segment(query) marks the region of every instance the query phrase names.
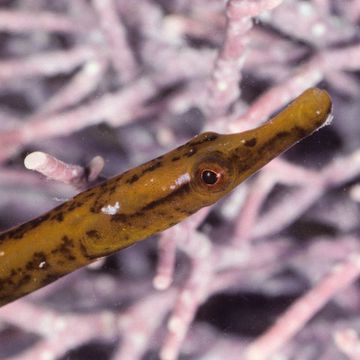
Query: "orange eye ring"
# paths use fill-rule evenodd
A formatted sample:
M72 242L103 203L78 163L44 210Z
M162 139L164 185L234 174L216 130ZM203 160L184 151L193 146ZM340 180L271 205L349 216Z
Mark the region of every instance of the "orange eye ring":
M218 162L211 161L207 161L200 165L197 171L196 176L197 182L202 189L207 191L211 190L213 192L221 191L226 184L228 179L229 175L226 168L225 168Z
M233 180L233 172L231 164L223 157L221 153L212 153L202 158L195 165L192 173L192 177L193 181L191 182L193 189L197 192L202 195L208 196L210 194L215 194L220 193L228 189Z

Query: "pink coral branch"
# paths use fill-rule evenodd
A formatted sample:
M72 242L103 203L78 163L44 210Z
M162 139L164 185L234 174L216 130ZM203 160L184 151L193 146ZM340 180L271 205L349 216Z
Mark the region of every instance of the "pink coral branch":
M360 340L358 335L355 330L350 328L338 330L334 332L334 339L335 343L342 352L351 360L356 360L360 358Z
M137 72L137 66L135 58L127 40L126 30L122 22L119 18L116 12L116 4L114 0L94 0L93 5L99 16L100 26L109 45L110 57L113 65L121 79L128 81L134 78Z
M161 360L173 360L177 359L179 353L189 327L195 315L196 310L206 297L207 288L212 276L212 268L210 259L211 253L208 239L206 237L194 234L187 240L193 242L195 247L201 250L191 254L191 267L189 276L184 285L181 289L175 303L174 308L168 322L168 332L163 344L160 354Z
M84 173L84 169L80 166L67 164L48 154L41 152L33 152L26 157L24 161L25 167L30 170L34 170L39 172L49 178L66 183L71 183L77 181L83 177Z
M158 253L159 259L158 261L156 274L153 281L153 284L156 289L161 290L167 289L172 283L175 264L176 250L176 243L173 238L173 234L177 228L175 227L163 232L158 242Z
M149 345L150 340L153 333L160 325L167 310L170 307L174 300L175 293L173 290L160 293L155 293L151 294L146 298L138 302L129 308L125 314L120 315L118 325L119 329L123 335L121 347L115 352L114 359L117 360L140 359L143 355Z
M273 175L268 172L264 171L254 182L248 192L244 203L241 209L241 211L237 220L235 230L233 236L233 245L241 247L248 245L248 241L251 236L252 230L255 226L256 221L261 207L267 196L275 184L275 180Z
M257 339L246 349L245 356L245 360L257 360L266 359L273 354L292 338L316 312L320 309L342 289L352 284L358 277L360 273L360 254L353 254L347 261L342 264L337 266L315 287L298 300L278 319L276 324L263 335Z
M80 179L83 187L96 179L104 167L104 159L95 157L86 169L59 161L48 153L71 159L78 150L85 155L100 148L107 163L107 172L115 174L120 167L131 167L183 142L194 134L204 130L238 131L258 124L285 105L303 90L321 81L333 97L336 122L321 135L335 136L337 141L326 150L335 160L325 167L321 149L316 155L319 170L280 160L273 162L256 178L212 208L206 208L163 234L158 245L158 263L154 270L154 244L147 241L75 274L1 310L0 357L9 357L9 352L17 359L65 358L73 348L82 354L81 346L103 340L117 346L111 357L115 359L139 359L159 353L165 359L186 356L204 360L224 358L231 360L243 358L244 345L253 335L253 322L241 317L241 331L230 332L240 323L232 313L242 310L235 302L246 300L251 306L251 318L266 322L274 313L247 300L247 294L277 302L304 291L305 284L313 284L338 261L345 263L338 274L331 274L310 291L316 298L305 296L294 303L296 332L303 330L297 338L285 325L270 346L285 346L286 356L293 357L306 346L311 351L297 354L306 360L335 358L345 354L356 357L357 340L353 333L335 333L336 346L327 346L333 328L324 329L322 314L308 327L305 322L336 293L336 305L345 316L340 319L329 312L326 322L337 328L358 330L352 315L360 302L356 287L338 291L356 277L358 262L344 261L351 254L357 257L359 252L358 230L359 176L357 97L360 46L358 32L359 5L353 0L345 8L337 1L320 0L306 1L289 0L274 8L281 0L229 0L120 1L114 0L59 0L55 2L27 0L2 4L0 10L0 28L3 32L0 50L0 109L1 122L0 141L1 227L6 228L41 213L69 196L69 187L22 170L22 154L34 148L43 148L40 165L47 176L74 184ZM226 306L221 299L221 319L229 330L226 334L209 316L198 324L195 315L200 305L213 307L207 300L215 295L235 297L234 305ZM24 350L16 347L30 331L40 339ZM308 241L300 239L296 230L303 224L302 216L316 223L304 231ZM304 301L311 306L305 313L300 309ZM178 248L182 253L173 275ZM169 287L166 291L154 291L151 281L159 288ZM335 285L326 279L333 277L339 281ZM293 155L305 158L294 149ZM106 315L98 309L107 308ZM296 223L296 229L286 227Z
M23 301L19 301L6 307L6 311L1 311L0 315L2 322L9 322L10 324L18 326L27 331L43 336L44 340L42 340L33 347L14 358L16 360L26 360L35 359L54 358L62 356L68 351L79 344L84 344L90 340L99 338L108 339L114 336L116 329L114 318L111 314L107 313L93 314L84 316L59 314L53 311L36 307Z
M86 176L87 171L82 167L76 165L68 164L48 154L38 151L30 154L25 158L24 163L27 169L36 171L53 180L73 185L74 187L83 188L88 183L90 176ZM91 174L91 180L95 180L99 173L101 172L104 162L100 157L96 157L91 161L88 173Z
M360 45L354 45L335 51L330 50L319 54L308 61L301 66L297 68L295 72L287 79L281 83L272 87L258 98L244 114L230 125L231 131L238 131L244 128L245 123L247 128L253 126L266 119L269 115L285 105L292 100L307 88L314 86L322 80L327 72L338 70L355 70L360 68L360 63L359 59Z
M79 23L79 19L71 19L70 17L50 12L42 12L14 11L0 10L0 28L2 31L13 32L24 32L37 30L69 33L82 31L83 27Z
M41 107L33 117L43 116L63 109L70 106L74 105L84 99L85 97L93 92L99 84L105 72L107 66L107 62L101 59L97 59L86 63L85 63L78 73L75 74L71 81L67 84L46 102L44 106Z
M232 131L241 131L246 123L246 127L251 127L266 119L271 113L284 106L306 89L315 85L322 80L323 74L319 65L318 59L314 59L300 67L286 80L280 84L276 85L260 96L242 116L230 125Z
M248 39L247 34L252 26L252 18L258 16L261 12L272 9L280 4L283 0L271 0L249 1L229 0L227 7L227 22L225 40L217 58L214 68L209 89L208 106L213 114L218 116L224 114L228 108L239 96L240 92L239 87L239 83L241 79L241 69L245 60Z
M50 76L70 72L78 66L89 61L97 58L99 50L94 47L86 46L80 46L73 49L65 51L56 51L40 54L36 54L24 59L16 59L0 61L0 80L4 82L19 77Z
M343 17L339 17L331 16L331 5L327 1L322 3L308 2L289 0L273 12L271 17L265 18L264 21L274 26L279 30L293 37L311 44L317 48L324 48L335 43L343 42L347 42L355 35L356 31L352 25ZM338 31L332 31L337 27Z
M323 195L328 188L333 187L350 180L359 175L360 171L360 151L356 151L347 157L335 160L321 171L319 175L320 185L319 181L313 182L308 186L303 187L296 191L285 200L282 200L281 203L274 206L262 217L258 221L253 233L254 238L272 234L289 225L312 205L317 200ZM293 205L294 203L298 205L295 208Z
M81 129L86 126L92 125L106 120L110 125L119 125L130 121L143 113L145 110L141 108L141 104L155 94L156 89L153 83L148 79L141 79L124 90L116 93L105 95L87 104L66 112L54 114L48 117L44 115L33 118L22 127L15 130L10 130L0 134L1 141L0 146L9 145L13 147L22 144L28 143L37 139L46 138L68 134Z

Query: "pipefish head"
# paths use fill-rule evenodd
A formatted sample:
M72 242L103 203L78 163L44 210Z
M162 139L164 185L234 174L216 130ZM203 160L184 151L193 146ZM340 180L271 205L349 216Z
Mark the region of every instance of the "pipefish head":
M192 202L200 207L212 204L218 200L247 178L253 174L271 160L328 122L331 110L331 100L327 92L317 89L309 89L296 99L286 108L276 116L260 127L240 133L225 135L209 132L198 135L186 144L176 150L180 160L186 168L190 188L192 192Z

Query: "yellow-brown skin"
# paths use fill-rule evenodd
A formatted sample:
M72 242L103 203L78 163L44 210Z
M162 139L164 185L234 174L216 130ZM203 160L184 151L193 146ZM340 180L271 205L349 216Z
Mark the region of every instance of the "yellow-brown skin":
M149 236L172 226L202 208L214 203L272 159L324 124L331 110L331 100L326 92L316 89L310 89L301 95L281 113L259 128L238 134L222 135L214 133L205 133L197 136L184 145L162 156L126 172L82 193L38 218L0 234L0 305L3 305L40 288L62 276L90 263L100 257L111 254Z

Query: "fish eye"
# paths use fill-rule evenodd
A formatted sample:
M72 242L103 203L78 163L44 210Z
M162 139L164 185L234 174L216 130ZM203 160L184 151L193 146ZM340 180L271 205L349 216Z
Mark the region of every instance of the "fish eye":
M213 170L209 169L204 169L201 174L201 179L205 185L212 186L217 184L221 179L222 174Z
M193 173L194 185L198 191L205 193L212 193L221 192L227 189L233 178L232 169L229 165L227 160L217 153L210 156L204 158L199 161L195 166Z

